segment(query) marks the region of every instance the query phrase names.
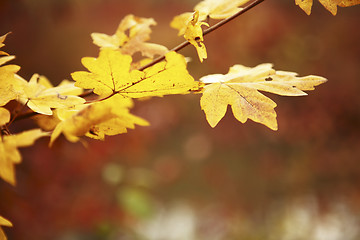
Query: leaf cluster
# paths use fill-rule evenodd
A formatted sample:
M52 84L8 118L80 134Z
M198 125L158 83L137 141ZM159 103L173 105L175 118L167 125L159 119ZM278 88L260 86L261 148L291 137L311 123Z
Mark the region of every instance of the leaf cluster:
M50 136L50 146L62 134L71 142L81 141L83 136L103 140L108 136L125 133L137 125L146 126L151 124L144 119L131 113L131 109L135 104L134 99L146 99L175 94L200 94L200 104L211 127L215 127L224 116L229 104L236 119L244 124L249 118L274 130L278 128L275 109L276 103L262 93L266 92L286 96L302 96L307 94L303 91L314 90L314 87L326 82L325 78L313 75L298 77L296 73L274 70L271 63L261 64L252 68L237 64L229 68L228 74L211 74L195 80L187 70L187 59L177 52L184 44L172 51L160 44L150 43L151 26L156 24L155 19L138 17L128 14L120 23L114 34L92 33L93 43L99 47L99 57L84 57L81 61L85 69L71 74L73 81L65 80L55 87L45 76L34 74L28 81L18 75L19 66L7 63L16 57L0 50L0 124L1 128L0 147L0 178L13 185L16 184L14 166L22 161L18 148L30 146L41 137ZM208 57L203 36L204 28L209 27L208 18L220 21L226 21L240 11L249 0L204 0L195 6L193 12L187 12L174 17L170 25L191 44L195 47L201 62ZM17 120L25 118L31 116L39 127L16 134L10 133L9 126ZM359 4L360 0L319 0L332 14L336 14L337 6L345 7ZM311 13L312 0L295 0L296 5L302 8L307 14ZM10 101L17 101L20 107L12 110L8 107ZM0 226L11 226L10 222L0 216ZM0 36L0 48L4 46L4 42L8 34ZM136 52L143 57L135 62L133 57ZM0 227L0 239L6 238ZM155 56L161 56L156 61Z

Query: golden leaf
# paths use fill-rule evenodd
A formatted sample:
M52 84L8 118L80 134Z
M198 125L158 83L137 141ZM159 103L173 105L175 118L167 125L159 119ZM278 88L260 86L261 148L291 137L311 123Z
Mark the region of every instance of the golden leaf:
M120 49L122 53L128 55L132 55L137 52L141 52L143 56L147 57L152 58L156 55L165 55L168 50L166 47L158 44L150 43L145 42L150 39L151 27L149 26L156 25L156 22L151 18L140 18L133 15L127 15L121 22L118 27L115 33L110 36L106 34L100 33L92 33L91 35L94 44L102 48Z
M125 133L127 128L134 128L135 124L143 126L149 125L147 121L134 115L129 112L128 108L132 106L133 104L131 99L122 97L123 96L117 94L105 100L82 106L82 109L76 109L72 110L66 109L61 109L57 110L57 116L61 121L54 130L51 136L50 146L62 132L68 140L72 142L78 141L80 136L86 135L86 136L98 139L104 139L105 135L113 135L123 133Z
M242 9L238 7L241 6L245 4L251 0L224 0L220 1L216 0L204 0L196 5L194 9L194 10L207 15L211 18L216 19L224 19L233 15Z
M20 101L25 104L26 103L29 108L36 112L47 115L53 115L51 108L63 108L70 107L76 105L83 104L86 100L82 98L72 94L81 94L82 90L74 86L74 83L71 83L66 80L63 83L56 87L52 87L51 83L43 76L39 76L38 74L34 74L31 78L29 82L24 85L24 95L20 97Z
M20 79L16 73L19 71L20 67L16 65L7 65L3 66L0 66L0 106L2 106L9 102L11 100L15 99L21 95L23 94L23 87L24 81ZM11 57L13 56L8 56L6 57L1 57L0 60L1 63L1 59L5 58L10 59L7 57ZM2 61L3 63L7 61Z
M36 140L41 137L49 135L47 134L49 133L43 132L39 129L35 129L29 130L16 135L3 136L0 139L0 177L10 184L15 185L16 181L15 180L15 175L14 164L17 164L21 162L21 156L17 148L21 147L25 147L33 145Z
M220 1L216 0L204 0L199 3L194 7L194 11L199 11L199 17L198 21L200 22L204 21L208 17L215 19L224 19L233 15L242 9L238 7L243 5L250 0L224 0ZM170 24L171 28L172 27L179 30L179 35L183 35L192 16L193 13L187 12L177 16L176 15Z
M233 65L227 74L214 74L203 77L199 80L207 84L204 88L200 103L202 108L211 127L215 127L224 116L228 105L231 105L233 113L236 119L243 123L250 119L265 125L273 130L277 130L276 112L275 111L276 103L258 91L260 90L285 96L297 96L308 95L302 90L313 90L315 86L319 85L325 82L325 78L317 76L296 77L296 73L280 71L275 71L270 64L262 64L252 68L247 67L240 65Z
M202 63L204 61L202 60L207 58L207 55L206 48L203 42L203 34L201 26L203 25L208 26L209 26L207 23L203 22L199 22L199 13L197 10L193 15L193 17L189 22L186 29L184 34L184 38L188 41L196 48L199 58L199 59Z
M108 49L101 50L98 58L94 58L86 57L82 59L82 64L91 72L80 71L72 73L72 77L76 81L75 86L90 89L94 89L94 93L99 95L105 97L115 94L119 94L125 97L136 98L160 96L171 94L186 94L190 91L199 89L201 84L193 79L186 69L186 62L183 56L174 52L170 52L166 54L166 60L146 69L142 72L137 70L130 71L130 66L132 59L129 55L122 55L119 51Z

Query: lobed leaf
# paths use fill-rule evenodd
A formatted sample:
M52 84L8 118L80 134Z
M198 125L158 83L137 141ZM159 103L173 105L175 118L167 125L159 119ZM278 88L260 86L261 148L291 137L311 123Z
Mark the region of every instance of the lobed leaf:
M72 142L78 141L80 136L86 136L98 139L104 139L105 135L113 135L127 132L127 128L134 128L136 124L142 126L148 125L147 121L130 113L129 109L133 104L131 99L122 97L121 95L115 95L103 101L88 104L83 106L79 109L69 109L57 110L57 116L61 122L55 128L51 136L50 146L62 132L68 140Z
M132 55L137 52L141 52L143 56L147 57L152 58L156 55L164 55L168 50L166 47L158 44L150 43L145 42L150 39L151 27L149 26L156 25L156 23L153 18L140 18L133 15L127 15L121 22L118 27L115 33L110 36L106 34L100 33L92 33L91 35L94 44L102 48L120 49L121 53L128 55Z
M207 84L204 88L203 94L200 101L201 107L205 112L207 120L211 127L215 127L224 116L227 110L227 106L230 105L236 119L243 123L250 119L265 125L273 130L277 130L276 112L275 111L276 103L258 91L263 91L285 96L299 96L308 95L302 91L313 90L315 85L316 86L326 82L325 78L317 76L296 77L296 73L280 71L275 71L270 64L262 64L252 68L247 67L240 65L233 65L227 74L215 74L202 77L200 80Z
M20 79L19 79L17 74L15 74L19 71L20 67L16 65L6 65L0 67L0 106L2 106L6 104L10 101L19 97L23 92L23 86L24 82Z
M69 81L65 80L57 87L52 87L52 84L43 76L39 76L38 74L34 74L31 78L29 82L27 82L23 85L24 93L19 99L22 103L26 103L29 108L36 112L47 115L52 115L53 113L52 109L57 108L65 108L85 103L85 99L74 95L76 95L83 93L81 89L74 86L74 83L70 83Z
M80 71L72 73L72 77L76 81L75 86L90 89L94 89L94 93L106 98L114 94L119 94L125 97L136 98L160 96L171 94L186 94L190 91L199 89L201 84L193 79L186 69L186 62L183 56L174 52L170 52L166 54L166 61L157 64L142 71L134 70L130 71L130 67L132 59L129 55L124 55L119 51L108 49L101 50L98 58L91 58L87 57L82 59L82 63L90 72Z

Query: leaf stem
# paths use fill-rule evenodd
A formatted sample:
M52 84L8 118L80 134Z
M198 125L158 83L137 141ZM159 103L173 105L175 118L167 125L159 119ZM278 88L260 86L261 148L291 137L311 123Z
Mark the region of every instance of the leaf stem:
M227 23L243 14L254 7L266 0L256 0L251 3L245 7L240 10L240 11L229 17L206 29L203 32L203 36L204 36L214 31ZM159 62L163 61L165 59L165 55L164 55L155 59L151 62L146 65L142 66L137 70L142 71L145 69L154 65ZM174 51L176 52L184 48L190 44L190 42L186 41L185 41L180 44L169 51Z

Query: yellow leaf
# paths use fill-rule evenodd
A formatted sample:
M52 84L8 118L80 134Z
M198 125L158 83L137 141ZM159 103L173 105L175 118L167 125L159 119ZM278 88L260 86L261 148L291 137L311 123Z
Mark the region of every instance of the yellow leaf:
M20 97L20 101L25 104L26 103L29 108L36 112L47 115L52 115L52 108L64 108L76 105L83 104L86 100L78 96L70 95L74 93L79 94L83 91L73 85L75 84L69 82L65 82L65 84L61 84L57 87L52 87L51 83L44 77L37 74L34 74L28 83L24 85L24 95Z
M4 125L10 121L10 112L6 109L2 107L0 107L0 126Z
M299 96L306 95L305 90L313 90L315 86L325 83L327 79L317 76L296 77L296 73L280 71L275 71L270 64L262 64L252 68L247 67L240 65L233 65L227 74L215 74L202 77L200 80L207 84L204 88L203 94L200 101L201 106L211 127L215 127L224 116L228 105L231 105L233 113L236 119L243 123L250 119L265 125L273 130L277 130L276 112L275 111L276 103L258 91L260 90L285 96Z
M1 216L0 217L0 226L3 226L12 227L12 223L8 220L6 219Z
M68 140L74 142L78 141L80 136L86 135L93 138L102 139L107 135L113 135L123 133L125 133L127 128L134 128L135 124L144 126L149 124L148 122L129 113L128 108L132 106L133 104L131 99L122 97L123 96L117 94L105 100L87 105L79 110L58 110L58 118L63 121L57 125L51 137L50 146L62 132Z
M299 6L307 15L310 15L311 13L311 9L313 4L313 0L295 0L295 4Z
M115 117L96 125L92 126L88 133L85 135L92 138L99 139L103 140L105 137L105 135L111 136L120 134L128 132L127 131L127 129L133 129L135 128L135 124L141 126L148 126L149 124L147 121L130 113L125 109L123 109L121 114L119 114Z
M196 5L194 9L195 11L199 11L201 13L206 13L210 18L217 19L224 19L233 15L238 12L238 11L242 9L238 7L241 6L245 4L251 0L224 0L220 1L216 0L204 0Z
M337 8L338 6L343 7L347 7L355 5L360 4L360 0L319 0L320 3L330 12L335 16L337 13ZM313 2L313 0L295 0L296 5L297 5L301 8L309 15L311 14L311 10Z
M151 18L140 18L133 15L127 15L121 22L118 27L115 33L110 36L106 34L100 33L92 33L91 35L94 44L102 48L120 49L122 53L128 55L132 55L137 52L141 52L143 56L147 57L152 58L156 55L164 55L168 50L166 47L158 44L150 43L145 42L150 39L151 27L149 26L156 25L156 22Z
M187 12L182 14L181 14L174 17L170 24L171 27L179 30L178 34L179 36L184 35L188 23L192 20L194 12ZM201 22L202 21L206 19L206 18L199 16Z
M201 84L193 79L186 69L186 62L183 56L174 52L170 52L166 54L166 60L146 69L143 71L134 70L130 72L130 66L132 59L129 55L122 55L119 51L108 49L101 50L98 58L92 58L86 57L82 59L82 63L90 72L81 71L72 73L72 77L76 82L75 86L90 89L94 89L94 93L99 95L105 97L115 94L119 94L125 97L136 98L160 96L171 94L186 94L190 91L199 89Z
M204 61L202 60L207 58L207 54L205 46L203 42L203 34L201 26L203 25L208 26L209 26L207 23L203 22L199 22L199 13L197 10L193 15L193 17L188 24L184 34L184 38L192 44L196 48L199 58L199 59L202 63Z
M158 63L151 67L145 69L142 76L137 78L133 78L132 82L123 87L119 90L119 94L127 97L136 98L150 97L159 96L159 97L171 94L187 94L191 91L197 91L203 84L195 80L188 72L186 68L186 61L183 55L174 52L170 52L165 55L165 61Z
M15 57L16 56L2 56L4 57L0 57L0 65L2 65L8 62L9 61L13 60Z
M19 71L20 67L16 65L6 65L0 67L0 106L2 106L9 102L11 100L15 99L19 96L23 94L23 86L24 82L21 79L20 80L16 74L17 71Z
M131 82L130 69L130 65L132 60L131 56L121 54L119 51L107 49L101 50L98 58L86 57L82 58L82 63L90 72L81 71L75 72L71 74L72 78L76 81L75 86L87 89L94 89L94 93L104 97L108 96L119 90L122 86L127 84ZM132 71L135 73L137 71Z
M240 10L239 5L240 7L251 0L221 0L223 1L215 0L204 0L199 3L194 7L194 11L199 11L199 17L198 21L200 22L204 21L208 17L215 19L224 19L233 15ZM188 23L191 19L192 13L187 12L177 16L176 15L170 24L171 28L172 27L179 30L179 35L184 35Z
M7 238L1 227L2 226L12 227L12 223L6 219L1 216L0 217L0 240L7 240Z
M16 73L19 71L20 67L16 65L8 65L2 66L2 65L15 58L15 56L10 56L6 53L2 51L0 51L0 55L8 55L6 56L0 57L0 106L2 106L9 102L9 101L17 98L22 92L22 81L18 79ZM0 48L4 46L4 42L6 38L6 37L9 33L6 34L0 37Z
M49 135L47 133L43 132L39 129L32 129L34 130L29 130L16 135L3 136L0 139L0 177L10 184L15 185L15 175L14 164L17 164L21 162L21 156L17 148L20 147L25 147L33 145L36 140L41 137Z

